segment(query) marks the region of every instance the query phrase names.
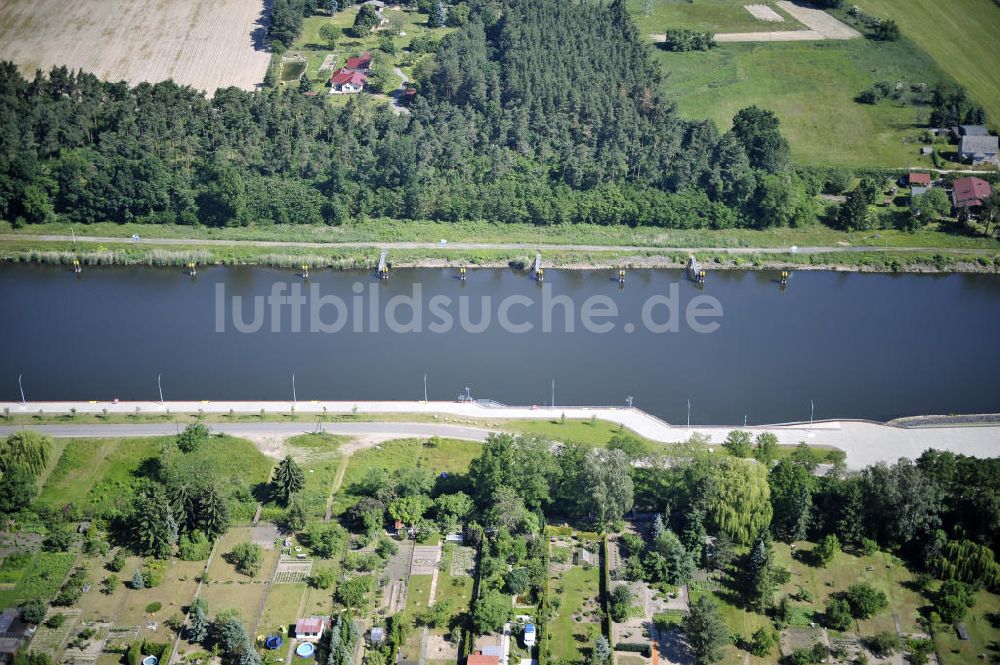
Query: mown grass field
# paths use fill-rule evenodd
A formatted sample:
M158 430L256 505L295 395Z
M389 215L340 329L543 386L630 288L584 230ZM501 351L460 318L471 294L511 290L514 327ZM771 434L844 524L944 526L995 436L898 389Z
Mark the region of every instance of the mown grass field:
M870 14L893 19L901 26L904 38L892 43L864 39L812 42L722 44L708 52L672 53L654 48L665 75L665 90L677 103L681 114L692 119L710 118L725 132L738 109L754 104L777 113L796 160L803 164L896 167L933 166L931 158L919 154L929 109L885 101L873 106L856 103L857 94L879 81L925 83L929 89L941 82L955 80L965 86L986 108L994 129L1000 121L1000 68L992 53L1000 42L1000 9L990 0L961 0L941 4L928 0L864 0L857 3ZM765 23L754 19L744 7L744 0L652 0L651 13L644 13L645 0L631 0L628 7L643 34L662 33L668 26L720 32L770 31L802 27L793 22ZM955 164L942 162L942 167L955 168Z
M707 52L671 53L656 49L656 58L663 64L665 93L676 100L681 114L692 119L711 118L723 132L729 130L734 113L751 104L774 111L781 121L781 130L790 143L794 159L800 163L824 166L931 167L930 158L919 154L928 110L885 100L875 105L859 104L854 97L880 80L925 84L930 88L947 78L931 58L907 40L885 42L857 39L847 41L723 44Z
M1000 128L1000 61L996 55L1000 44L1000 6L991 0L949 0L945 2L930 0L856 0L855 4L874 15L890 17L898 23L903 33L933 57L944 71L966 88L987 111L989 125L994 129Z
M480 454L482 445L477 442L448 439L437 439L437 445L431 446L426 439L401 439L380 444L378 447L358 452L351 457L342 486L343 491L350 493L353 487L362 480L370 469L377 468L391 472L401 468L418 467L428 469L437 476L446 471L451 476L465 473L472 459Z
M173 442L174 437L69 439L66 443L40 494L39 501L57 507L73 504L90 514L105 514L114 509L125 510L132 500L133 491L140 481L143 463L159 455L163 446ZM227 436L212 436L197 451L183 455L178 452L174 459L181 469L202 474L230 491L242 487L253 487L268 481L273 462L261 454L251 442Z
M649 0L649 13L644 12L647 0L628 0L627 6L642 33L662 33L669 28L684 28L694 30L716 32L744 32L794 30L805 29L802 25L770 0L748 0L742 3L731 0L699 0L692 2L685 0ZM757 19L745 9L744 4L765 4L785 19L783 22L767 22Z

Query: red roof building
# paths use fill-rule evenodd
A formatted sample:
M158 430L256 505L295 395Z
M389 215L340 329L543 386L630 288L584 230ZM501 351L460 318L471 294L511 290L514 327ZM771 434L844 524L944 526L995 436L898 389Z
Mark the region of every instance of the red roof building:
M362 91L367 80L367 76L363 73L359 71L350 70L346 68L340 68L334 72L330 80L330 84L335 91L342 92L358 92Z
M955 180L953 184L952 199L953 205L956 209L960 208L977 207L981 206L984 200L990 196L991 190L989 183L977 177L967 177Z
M929 186L931 182L930 174L926 173L914 173L910 172L908 178L908 184L912 186Z
M484 655L480 653L475 653L468 656L467 661L467 665L499 665L500 657L495 655Z
M298 619L295 628L295 637L302 641L308 641L312 642L317 641L321 638L325 625L325 619L322 617L313 616L311 617Z
M348 59L344 69L365 72L370 68L372 58L369 52L363 52L360 56Z

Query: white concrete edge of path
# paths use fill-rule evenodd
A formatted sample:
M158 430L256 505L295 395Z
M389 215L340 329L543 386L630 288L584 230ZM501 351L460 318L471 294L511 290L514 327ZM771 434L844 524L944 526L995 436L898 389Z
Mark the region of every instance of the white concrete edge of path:
M10 414L67 414L74 408L78 414L134 414L188 413L225 414L230 412L244 414L265 413L286 413L339 415L353 413L356 408L358 414L425 414L482 420L543 419L589 419L593 417L618 424L650 440L666 444L686 441L694 433L709 437L710 443L721 443L729 432L739 426L695 426L690 428L670 424L639 409L620 407L491 407L465 402L381 401L299 401L198 401L158 402L140 401L94 402L0 402L0 409L9 409ZM859 468L879 462L893 462L902 457L914 459L927 449L932 448L981 457L1000 456L1000 425L965 426L957 425L924 427L909 429L868 421L827 420L814 423L793 423L752 426L745 428L755 433L772 432L782 445L795 445L802 442L839 448L847 454L847 463L850 468ZM354 426L375 432L382 431L387 423L357 422ZM463 423L468 426L489 429L478 423Z

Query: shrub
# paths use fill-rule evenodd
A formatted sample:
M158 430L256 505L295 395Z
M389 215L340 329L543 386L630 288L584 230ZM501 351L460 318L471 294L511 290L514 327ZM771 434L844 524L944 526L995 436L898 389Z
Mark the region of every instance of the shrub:
M162 608L162 604L159 602L155 602L148 604L145 608L145 612L149 614L154 614Z
M45 626L52 629L58 629L65 623L67 619L66 615L59 613L57 613L52 615L49 619L45 621Z
M236 569L239 573L253 577L258 573L263 560L263 550L261 546L255 543L249 542L244 542L236 545L233 549L229 556L230 562Z
M164 566L164 562L156 560L151 560L144 563L141 573L145 588L150 588L158 586L162 583L165 575Z
M865 583L859 583L849 587L845 595L846 600L850 607L852 616L858 619L868 619L888 605L885 593Z
M845 631L849 629L851 624L851 612L850 607L846 600L834 598L828 601L824 618L824 623L828 628L839 631Z
M875 655L881 658L887 657L891 655L900 648L900 640L898 636L890 632L882 631L865 640L865 644L870 651Z
M44 620L47 610L45 603L37 598L26 602L20 609L22 620L26 623L34 625L40 623Z
M201 423L191 423L185 428L177 438L177 445L180 450L185 453L190 453L196 451L208 438L210 434L209 428Z
M716 46L713 32L703 32L684 29L666 29L665 39L661 46L667 51L682 52L698 50L707 50Z
M196 530L188 534L181 535L178 552L178 558L185 561L196 561L208 559L212 548L212 544L203 532Z
M639 643L621 642L615 644L614 649L617 651L633 653L639 653L643 656L648 658L652 656L652 651L649 643Z
M306 580L308 586L318 589L329 589L335 580L335 575L333 570L329 569L321 569L311 574Z
M107 569L112 572L121 572L127 562L127 558L124 550L118 549L113 557L106 565Z

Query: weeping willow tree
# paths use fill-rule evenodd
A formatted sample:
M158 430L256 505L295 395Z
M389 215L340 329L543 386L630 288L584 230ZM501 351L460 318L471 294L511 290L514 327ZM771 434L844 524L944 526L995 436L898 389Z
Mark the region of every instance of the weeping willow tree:
M703 471L708 487L705 494L706 516L708 523L717 530L725 534L735 543L749 545L769 526L772 518L772 509L766 468L752 460L726 457L702 461Z
M5 439L0 440L0 476L16 468L27 472L34 476L39 475L45 468L48 462L52 442L50 437L28 430L23 430L10 435Z

